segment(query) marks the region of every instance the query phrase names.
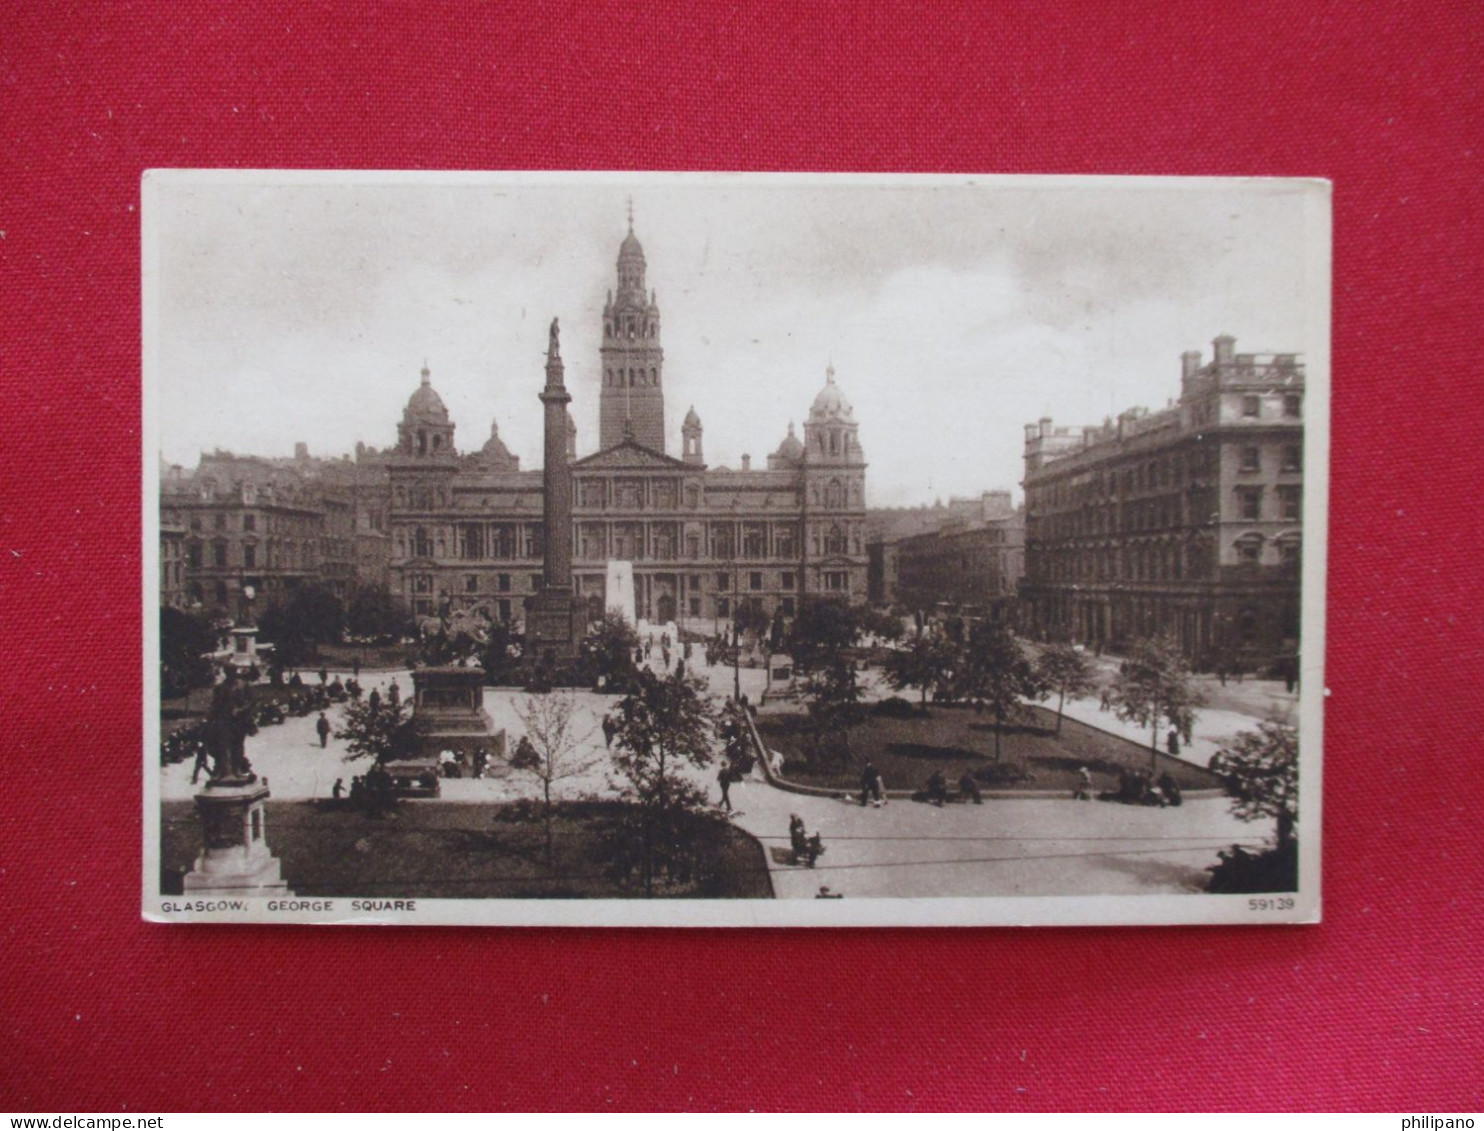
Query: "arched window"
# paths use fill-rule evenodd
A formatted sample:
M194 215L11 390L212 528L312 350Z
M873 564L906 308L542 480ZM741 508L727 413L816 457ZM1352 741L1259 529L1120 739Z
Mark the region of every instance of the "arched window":
M826 536L825 553L830 554L841 554L846 552L845 536L838 525L832 524Z
M415 529L413 543L413 557L431 557L433 553L433 544L432 539L426 527L419 526Z

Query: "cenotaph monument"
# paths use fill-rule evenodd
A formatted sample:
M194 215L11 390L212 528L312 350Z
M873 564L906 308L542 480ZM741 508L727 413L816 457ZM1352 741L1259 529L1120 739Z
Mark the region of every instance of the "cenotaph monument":
M273 894L287 891L278 860L267 847L265 802L270 795L266 779L258 779L244 753L245 737L256 730L251 720L251 699L230 664L214 690L208 721L213 762L208 782L194 797L203 832L203 849L182 881L185 893Z
M555 317L550 324L545 386L538 396L544 407L543 517L545 529L542 589L526 601L526 647L537 660L563 670L576 658L586 627L585 605L574 598L571 575L571 539L572 480L567 455L567 406L572 398L564 384L564 369L559 349L559 324Z
M605 591L605 611L619 615L631 627L637 627L636 601L633 566L629 561L610 560L607 564Z

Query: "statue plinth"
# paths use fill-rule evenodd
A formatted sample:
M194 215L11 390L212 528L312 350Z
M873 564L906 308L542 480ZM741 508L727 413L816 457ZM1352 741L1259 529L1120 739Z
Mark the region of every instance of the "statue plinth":
M437 780L441 769L439 757L444 751L452 751L465 769L473 765L480 750L486 755L487 773L505 765L505 730L497 730L489 713L483 708L484 672L480 667L438 666L415 669L412 674L414 689L412 728L417 737L417 756L397 763L398 769L392 771L401 792L416 795L438 796ZM433 785L429 791L422 783L426 770L431 770Z
M550 661L563 665L577 658L586 627L586 605L575 598L570 587L547 587L526 601L526 646L538 663Z
M214 779L194 797L203 832L204 847L184 881L185 893L230 892L240 894L283 892L288 888L280 872L280 862L267 847L265 801L270 795L267 785L253 774Z

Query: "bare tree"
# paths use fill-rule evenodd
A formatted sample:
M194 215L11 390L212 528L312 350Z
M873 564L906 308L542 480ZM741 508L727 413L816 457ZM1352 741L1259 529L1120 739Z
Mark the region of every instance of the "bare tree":
M557 690L546 694L527 697L524 705L514 708L525 729L525 741L518 745L511 767L531 773L542 786L546 862L549 870L553 865L553 843L554 789L560 782L577 777L591 770L602 758L602 752L589 745L596 728L582 726L576 708L576 699L571 691Z

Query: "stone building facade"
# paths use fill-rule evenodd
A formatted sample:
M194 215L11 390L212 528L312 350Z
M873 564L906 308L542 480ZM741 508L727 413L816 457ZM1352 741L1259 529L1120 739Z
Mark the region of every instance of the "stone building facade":
M974 519L953 518L944 522L937 530L901 539L895 546L897 585L895 602L911 610L929 613L937 609L948 609L961 614L1003 619L1013 618L1018 588L1024 572L1025 510L1011 507L1008 492L995 494L1004 502L998 512Z
M359 577L355 548L356 496L341 476L324 471L324 464L344 461L312 461L301 443L294 459L270 459L223 452L203 453L194 472L172 467L161 476L160 528L182 530L184 605L218 610L240 619L282 600L296 585L321 582L342 598Z
M1208 362L1195 350L1182 355L1181 395L1164 410L1131 409L1102 424L1076 429L1055 426L1048 417L1025 427L1026 577L1022 595L1032 631L1116 650L1137 638L1168 631L1195 662L1208 665L1236 657L1258 665L1298 648L1304 445L1304 368L1297 354L1237 354L1233 338L1221 335Z
M791 615L804 593L866 599L865 463L855 418L830 368L805 420L802 441L792 427L761 469L744 456L741 469L709 468L703 459L703 423L693 407L683 421L681 457L666 452L659 307L653 291L646 291L644 253L631 227L618 252L617 287L604 307L600 357L599 450L576 459L576 429L567 417L573 494L571 537L573 590L597 611L602 609L609 560L633 562L637 615L650 621L707 624L733 617L742 601L771 616L777 609ZM493 431L481 450L462 455L455 449L453 424L426 371L403 412L396 449L388 455L390 584L418 615L434 615L445 609L482 607L504 621L520 620L525 599L541 587L544 530L541 471L522 469Z

